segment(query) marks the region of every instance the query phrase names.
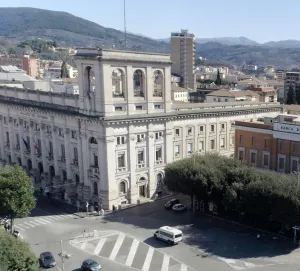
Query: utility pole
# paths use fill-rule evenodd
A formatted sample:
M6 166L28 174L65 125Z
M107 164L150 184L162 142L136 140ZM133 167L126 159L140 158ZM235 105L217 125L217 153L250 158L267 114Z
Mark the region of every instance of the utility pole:
M88 210L89 204L87 201L86 204L87 215L88 221L88 234L90 237L90 226L89 223L90 225L89 218L89 214Z

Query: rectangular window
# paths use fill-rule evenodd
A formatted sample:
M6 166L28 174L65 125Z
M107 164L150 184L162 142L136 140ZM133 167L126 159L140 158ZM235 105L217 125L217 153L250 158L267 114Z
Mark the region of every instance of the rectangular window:
M188 127L187 130L187 134L188 136L192 136L193 135L193 131L192 127Z
M221 129L224 130L225 128L225 124L223 122L221 125Z
M178 138L180 135L180 130L181 129L177 128L175 130L175 134Z
M284 158L280 157L279 160L279 168L280 170L284 170Z
M156 132L155 135L155 139L157 140L162 139L162 132Z
M251 153L251 163L254 164L256 163L256 153L252 152Z
M210 146L212 150L215 149L215 140L213 139L211 140L210 141Z
M292 143L292 152L295 153L296 151L296 143Z
M244 160L244 153L241 149L239 152L239 160L242 161Z
M229 99L225 98L225 102L228 102L228 100Z
M266 138L264 143L265 147L268 147L268 140Z
M49 142L49 156L53 156L53 146L52 142Z
M157 147L156 150L155 157L156 161L161 161L162 159L162 147Z
M279 140L279 149L281 152L283 145L283 144L281 140Z
M269 166L269 155L265 154L264 155L264 159L263 157L264 165L265 167Z
M204 126L200 126L199 130L201 134L202 133L204 132Z
M190 154L193 152L193 147L192 143L187 143L187 153Z
M94 156L94 167L98 168L98 157L95 153Z
M61 145L61 157L64 158L65 158L65 147L62 143Z
M5 116L3 119L4 120L4 124L7 124L7 120Z
M243 135L240 135L239 142L241 145L243 140Z
M8 145L10 142L9 136L9 132L6 132L6 141Z
M118 136L117 139L117 145L120 145L125 144L125 137L123 136Z
M40 131L40 129L39 124L35 124L35 129L36 131Z
M37 151L40 156L42 153L42 145L41 147L42 143L41 145L41 141L42 140L38 139L37 144Z
M211 132L214 132L215 128L215 127L216 126L212 125L209 127L211 128Z
M298 174L298 161L296 160L292 160L292 172L297 172Z
M255 137L252 137L252 146L254 146L255 142Z
M31 149L31 142L29 136L27 136L26 140L27 139L28 150L30 153Z
M145 138L145 135L143 134L138 134L137 137L137 142L143 142Z
M136 106L136 110L138 111L143 110L143 107L141 106Z
M161 105L154 105L154 109L161 109Z
M19 134L16 134L16 142L17 146L20 146L20 139Z
M225 138L221 138L220 146L223 150L225 147Z
M204 151L204 141L200 141L199 144L199 151L202 152Z
M180 154L180 145L176 145L175 144L174 149L175 156L179 156Z
M63 129L61 128L59 128L58 132L59 136L62 136L63 138Z
M72 140L73 139L77 139L77 135L76 131L72 130L71 133Z
M75 146L73 149L74 159L74 161L78 161L78 150Z
M118 153L118 168L120 169L121 168L125 168L125 154L124 153L120 153L119 155Z
M144 164L144 150L139 150L138 153L138 163L139 165Z
M115 107L115 111L123 111L123 108L121 107Z

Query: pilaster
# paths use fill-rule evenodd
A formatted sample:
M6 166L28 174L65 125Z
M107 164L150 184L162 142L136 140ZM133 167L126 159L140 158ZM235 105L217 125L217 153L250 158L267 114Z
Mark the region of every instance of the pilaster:
M48 161L47 157L49 156L49 152L47 148L48 144L47 139L46 141L45 128L45 124L41 124L41 129L40 133L41 137L42 160L43 168L44 172L48 172L48 166L49 168Z
M166 125L165 136L164 143L165 141L164 147L165 161L164 159L165 164L167 164L173 162L174 153L173 152L174 147L173 144L173 125L171 122L167 122Z
M20 152L22 166L25 166L26 164L25 151L26 151L24 147L25 147L23 142L23 138L25 138L24 133L24 121L20 119L19 122L19 130Z
M16 159L14 151L15 141L15 136L13 128L13 121L11 117L9 117L9 122L8 126L10 141L10 147L9 147L11 158L12 163L13 163L17 160Z
M71 160L72 162L71 153L71 149L70 151L71 144L70 129L68 128L65 129L64 138L65 153L66 165L67 175L67 179L72 179L71 166Z
M130 125L129 128L129 132L128 139L129 137L128 149L129 153L127 155L128 167L129 165L130 179L131 183L130 184L130 191L129 195L131 203L132 204L136 204L139 196L138 193L138 189L136 175L137 162L136 151L136 137L134 133L135 129L134 125Z
M134 104L134 97L133 80L133 71L132 66L126 66L126 75L127 73L126 82L127 100L127 108L128 114L130 114L135 111Z
M34 124L31 120L30 123L29 133L30 145L30 153L32 165L32 169L36 169L37 167L35 152L35 150L34 145L35 147L34 138Z
M54 165L55 171L55 175L58 175L59 170L58 159L59 161L58 143L57 134L57 130L58 128L56 126L52 125L52 139L53 153Z
M148 114L153 112L153 92L154 86L153 81L154 83L154 77L152 67L148 66L146 68L146 79L145 77L146 82L145 86L146 88L146 96L145 96L147 103L147 112Z
M0 153L1 157L0 157L2 160L6 160L4 148L5 144L5 139L4 122L4 118L2 115L0 118Z
M154 170L154 166L156 165L155 156L156 155L155 150L155 136L153 130L153 124L149 124L148 128L147 139L147 150L148 158L147 160L149 164L149 171L148 178L149 176L148 185L149 196L151 199L154 193L155 193L156 187L155 177ZM163 156L164 151L161 152L163 152L162 154ZM162 158L165 160L163 157Z
M89 186L88 170L89 168L89 155L88 140L87 136L85 133L81 133L80 135L81 147L82 156L83 172L83 181L85 186Z

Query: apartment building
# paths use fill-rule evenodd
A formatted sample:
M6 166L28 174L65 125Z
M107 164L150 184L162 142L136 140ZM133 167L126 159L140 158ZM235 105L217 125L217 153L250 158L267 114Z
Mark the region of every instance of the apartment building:
M181 30L181 32L177 32L171 33L171 54L172 66L171 71L175 74L180 75L182 81L181 85L185 88L196 89L195 66L195 36L186 30Z

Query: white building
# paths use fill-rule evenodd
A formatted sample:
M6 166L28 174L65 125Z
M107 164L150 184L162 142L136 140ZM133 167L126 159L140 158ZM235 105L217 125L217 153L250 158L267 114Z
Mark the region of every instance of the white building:
M174 101L184 102L188 102L189 100L189 90L185 88L180 87L173 85L171 87L171 94L172 92L171 99Z
M212 92L206 95L206 101L207 103L224 102L236 102L241 101L258 102L259 100L259 95L254 92L245 90L244 91L238 90L237 90L220 89Z
M283 108L278 104L243 102L207 104L171 104L171 63L170 56L151 53L142 53L94 49L77 49L76 60L79 77L79 95L46 92L0 87L0 153L1 163L19 163L29 172L37 183L41 181L41 185L50 184L54 196L65 187L69 200L82 203L86 201L102 203L103 208L111 208L125 202L137 203L142 198L152 198L164 175L164 168L167 163L190 156L197 152L215 151L229 156L234 154L234 131L232 123L236 120L246 120L277 115Z

